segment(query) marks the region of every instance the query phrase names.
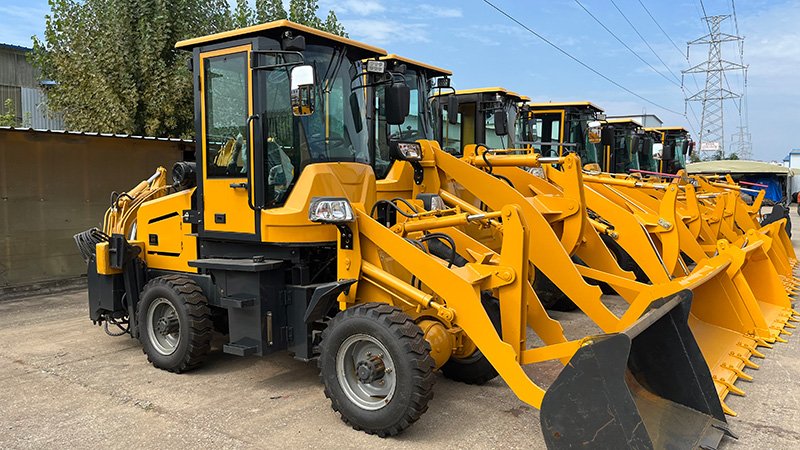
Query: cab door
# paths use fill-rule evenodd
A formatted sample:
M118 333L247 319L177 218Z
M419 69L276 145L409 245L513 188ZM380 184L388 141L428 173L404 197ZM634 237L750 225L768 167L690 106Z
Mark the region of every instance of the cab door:
M257 222L258 216L252 206L249 181L253 168L253 123L247 119L253 115L252 72L249 67L251 44L200 53L201 135L198 140L202 142L202 161L198 161L198 165L202 164L202 203L203 230L206 237L222 232L225 237L249 240L259 240Z

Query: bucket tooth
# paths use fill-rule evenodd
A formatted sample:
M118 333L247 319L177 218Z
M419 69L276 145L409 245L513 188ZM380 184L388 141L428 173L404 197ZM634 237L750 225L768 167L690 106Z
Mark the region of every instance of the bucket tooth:
M788 343L788 341L787 340L780 337L781 336L776 336L775 339L776 342L784 343Z
M756 337L752 338L756 341L756 346L762 346L768 348L773 348L773 345L762 338Z
M721 431L726 435L734 439L738 439L738 436L733 433L728 427L720 425L712 424L711 427Z
M769 329L777 330L779 333L780 334L792 335L792 333L788 331L785 331L782 326L778 326L774 325L769 327L771 328ZM778 338L775 339L781 342Z
M765 358L765 355L757 350L756 349L755 347L752 347L744 343L740 342L737 345L750 351L752 355L756 357Z
M788 321L796 322L800 322L800 320L793 317L788 317Z
M738 413L737 413L731 409L722 401L720 401L722 408L725 414L729 415L733 417L739 416L738 415Z
M760 366L754 363L744 356L740 354L733 352L728 353L733 357L739 360L746 366L755 369L759 369Z
M742 396L746 396L745 391L735 386L734 384L722 379L718 377L714 377L714 382L718 383L728 388L729 392L732 393Z
M786 323L785 323L783 326L787 328L795 329L798 327L792 324Z
M738 377L748 381L752 381L753 377L745 373L739 369L733 366L723 363L721 365L722 368L729 370L737 375Z

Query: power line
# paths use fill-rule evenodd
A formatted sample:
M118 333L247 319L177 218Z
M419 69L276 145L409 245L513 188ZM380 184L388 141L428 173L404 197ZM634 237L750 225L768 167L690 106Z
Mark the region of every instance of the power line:
M667 80L679 87L684 95L687 95L685 90L683 86L671 80L662 73L656 69L633 50L627 45L608 28L583 5L577 0L575 0L581 8L585 11L618 41L653 70ZM683 51L680 50L674 42L660 25L641 1L639 0L640 3L650 17L673 45L683 57ZM688 107L694 117L699 128L700 125L700 121L690 102L689 102ZM692 125L691 121L684 111L683 117L684 116L689 126L695 134L697 134ZM693 79L698 89L700 89L696 79L693 75ZM670 71L673 75L677 79L676 75ZM688 65L688 54L686 57ZM638 31L634 27L634 31L637 31L638 35ZM648 43L645 41L646 45ZM668 71L670 69L667 67ZM662 64L664 63L662 60Z
M676 80L680 80L670 68L666 64L650 45L623 12L617 5L614 0L610 0L610 1L625 20L642 40L645 44L668 71L674 76Z
M679 53L683 56L683 52L675 43L661 26L659 23L650 12L641 0L638 0L640 4L644 9L652 20L672 44Z
M659 71L649 63L645 60L637 53L626 44L615 34L608 28L595 16L582 4L577 0L574 1L590 16L603 28L617 40L621 44L635 56L649 67L655 72L671 83L679 87L681 86L674 81L670 79L665 75Z
M621 89L638 98L646 102L664 110L681 116L685 116L684 114L663 106L636 93L598 71L553 43L541 35L537 33L498 7L489 1L487 0L482 0L487 4L500 13L515 23L535 36L560 52L571 59L592 72Z

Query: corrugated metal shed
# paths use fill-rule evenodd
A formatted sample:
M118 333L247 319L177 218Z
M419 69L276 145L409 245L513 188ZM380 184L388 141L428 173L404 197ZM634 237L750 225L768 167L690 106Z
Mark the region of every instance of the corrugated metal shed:
M0 85L33 88L37 86L37 80L39 73L34 68L31 63L27 61L26 55L32 49L4 44L0 44Z
M22 124L36 129L57 130L61 130L65 128L64 123L61 117L51 118L45 113L44 107L45 107L42 93L39 89L25 88L21 88Z

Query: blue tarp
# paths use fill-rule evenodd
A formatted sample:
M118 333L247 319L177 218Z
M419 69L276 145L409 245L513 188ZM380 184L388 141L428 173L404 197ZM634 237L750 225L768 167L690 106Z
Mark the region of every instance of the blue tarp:
M781 200L784 195L782 191L781 183L779 177L775 176L769 176L769 177L761 175L762 176L749 176L745 177L745 181L766 185L769 187L765 188L754 186L745 186L750 189L761 190L766 190L765 198L777 202Z

